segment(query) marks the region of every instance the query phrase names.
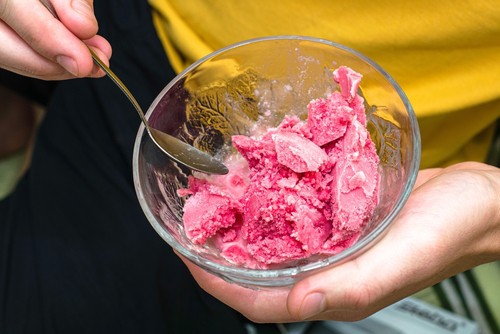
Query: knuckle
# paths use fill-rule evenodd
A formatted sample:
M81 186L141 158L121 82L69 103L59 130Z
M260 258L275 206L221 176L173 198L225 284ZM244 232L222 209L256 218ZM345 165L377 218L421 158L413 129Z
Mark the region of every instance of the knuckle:
M53 67L49 67L41 65L31 65L29 66L25 66L19 70L20 72L27 76L40 79L49 80L62 78L65 76L65 72L62 70L58 70Z
M10 1L8 0L2 0L4 1L0 1L0 18L4 20L5 21L11 14L11 8Z
M34 33L24 34L24 39L27 44L36 50L38 50L42 48L43 44L43 39L42 34Z

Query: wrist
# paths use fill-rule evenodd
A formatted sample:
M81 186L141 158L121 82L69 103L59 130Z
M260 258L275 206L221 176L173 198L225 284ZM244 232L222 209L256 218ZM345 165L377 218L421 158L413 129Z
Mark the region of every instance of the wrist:
M480 204L478 208L478 219L482 227L480 230L480 236L476 251L477 259L482 263L496 261L500 260L500 169L493 166L473 163L472 167L474 167L472 175L477 183L476 188L478 190L476 199Z
M490 225L492 229L491 234L491 242L492 252L494 259L492 260L500 260L500 169L498 168L492 167L492 171L488 173L490 180L492 186L491 191L490 203L491 207Z

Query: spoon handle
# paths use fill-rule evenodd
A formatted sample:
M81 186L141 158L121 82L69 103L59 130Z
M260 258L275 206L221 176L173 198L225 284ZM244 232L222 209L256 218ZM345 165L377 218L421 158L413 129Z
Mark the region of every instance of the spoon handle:
M90 53L93 59L94 63L100 67L106 74L122 91L130 101L138 113L148 132L150 129L142 109L137 101L128 89L118 77L114 73L95 53L89 46L88 48Z
M144 113L142 109L137 101L131 93L123 83L114 73L97 55L91 48L87 46L90 53L95 64L99 66L106 74L122 91L127 97L130 101L138 113L148 132L150 132L149 126L145 117ZM59 18L50 0L39 0L53 16L57 19Z

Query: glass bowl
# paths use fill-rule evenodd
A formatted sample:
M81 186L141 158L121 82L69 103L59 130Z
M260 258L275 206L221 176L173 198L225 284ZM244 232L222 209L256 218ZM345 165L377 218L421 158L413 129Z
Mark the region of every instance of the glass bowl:
M199 60L177 76L165 87L152 104L146 115L151 125L223 160L231 151L231 135L246 134L258 118L267 118L269 125L278 125L285 114L293 114L303 118L307 115L307 105L310 100L325 96L338 88L332 80L332 71L343 64L363 75L359 91L365 100L368 129L377 149L380 161L379 170L381 175L379 203L357 242L340 253L329 256L316 256L269 269L251 269L235 265L225 260L216 249L206 245L196 245L187 238L183 228L182 216L185 199L177 196L177 189L187 187L187 178L192 172L168 159L149 139L142 124L139 128L134 147L133 162L134 183L140 205L153 228L175 250L203 269L227 281L251 288L264 288L288 286L308 275L358 256L377 241L394 220L409 196L417 176L420 159L420 139L417 121L409 101L397 83L377 64L355 51L327 40L298 36L275 36L244 41L219 50Z

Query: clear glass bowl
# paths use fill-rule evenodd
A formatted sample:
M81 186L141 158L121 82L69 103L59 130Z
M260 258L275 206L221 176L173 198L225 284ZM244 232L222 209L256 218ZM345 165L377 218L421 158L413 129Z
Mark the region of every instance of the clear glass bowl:
M177 189L187 186L187 177L191 172L168 159L150 140L141 124L136 138L133 157L133 170L135 187L140 204L148 220L160 236L174 249L202 268L230 282L254 288L287 286L306 276L359 255L377 241L392 222L407 200L417 176L420 159L420 139L417 121L409 101L397 83L379 66L364 56L346 47L326 40L299 36L275 36L244 41L217 51L196 62L171 81L153 102L146 115L152 127L162 130L222 159L232 152L231 139L232 134L246 134L258 117L264 117L270 125L279 125L284 114L296 114L305 119L309 101L338 89L332 79L332 70L344 64L363 75L359 92L365 97L369 130L380 158L380 202L357 243L333 256L315 256L271 269L250 269L236 266L220 256L217 250L209 246L193 244L184 233L182 219L184 199L176 194Z

